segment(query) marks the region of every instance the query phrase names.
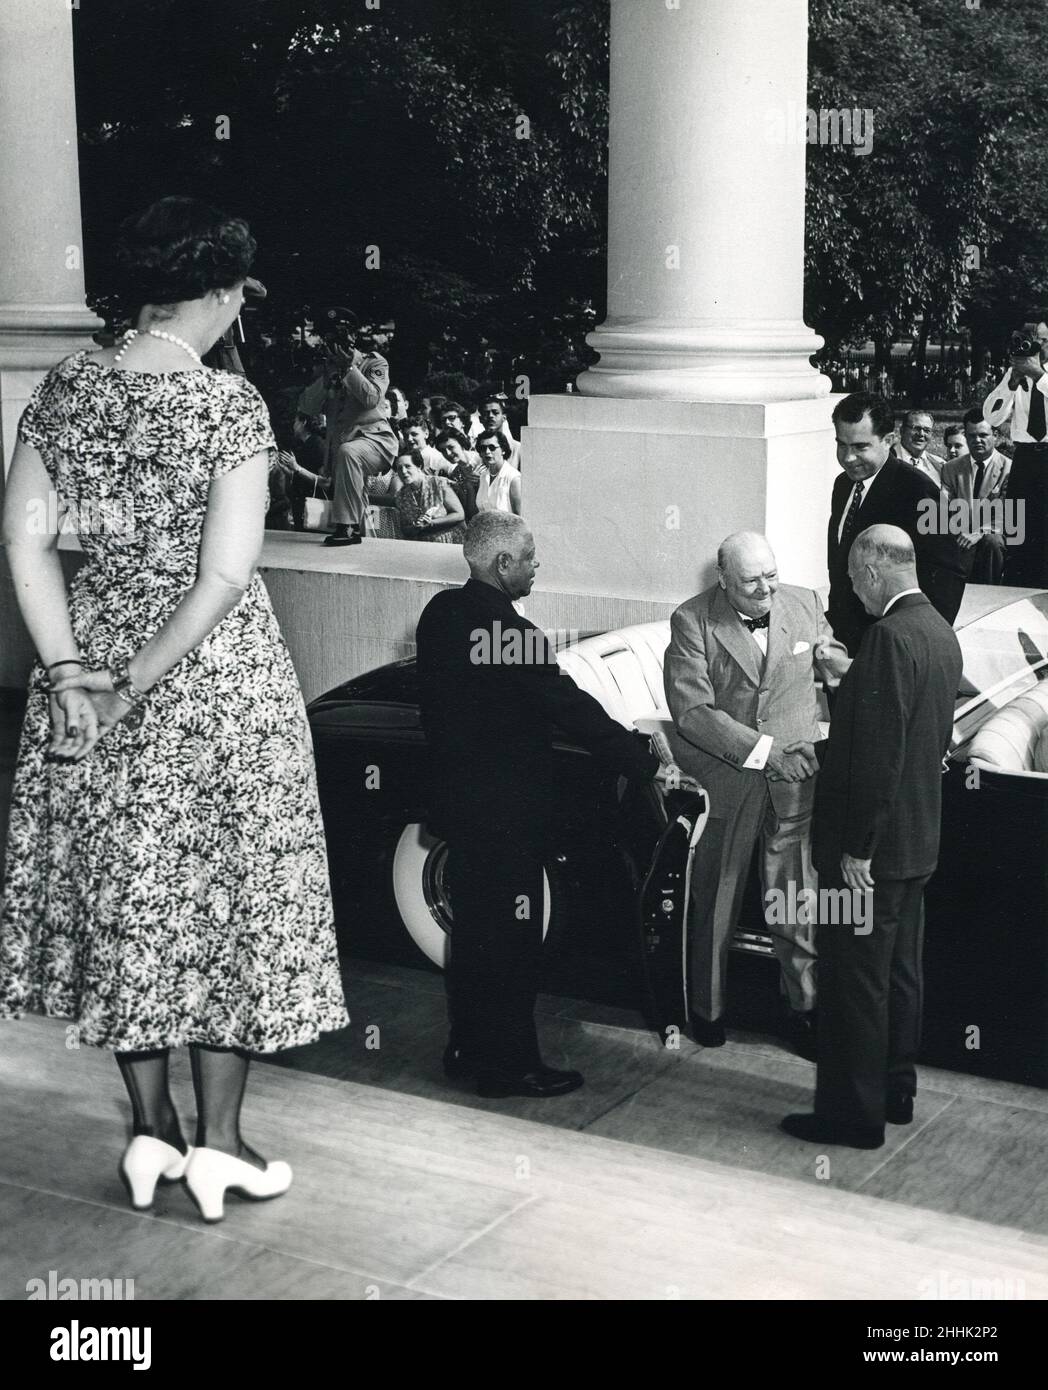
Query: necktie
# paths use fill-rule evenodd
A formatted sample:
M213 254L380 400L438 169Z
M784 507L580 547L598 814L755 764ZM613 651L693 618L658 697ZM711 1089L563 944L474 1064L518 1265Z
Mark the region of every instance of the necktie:
M979 497L983 480L985 473L985 462L980 462L977 466L973 483L973 498Z
M770 614L766 614L758 618L746 618L742 619L743 623L751 633L760 629L769 629Z
M1048 424L1046 424L1045 399L1035 382L1031 387L1027 432L1035 442L1043 441L1048 430Z
M865 486L864 482L860 481L856 483L851 501L841 534L841 548L846 555L858 528L858 517Z

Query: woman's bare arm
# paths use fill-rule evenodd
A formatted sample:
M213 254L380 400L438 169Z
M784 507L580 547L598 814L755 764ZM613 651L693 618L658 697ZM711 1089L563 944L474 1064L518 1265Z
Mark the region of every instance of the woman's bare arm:
M239 601L252 578L262 549L269 457L265 449L245 463L212 481L203 527L197 579L161 627L129 661L128 672L137 689L148 690L202 642Z
M44 666L79 656L68 608L66 588L58 548L58 529L49 530L53 511L54 490L38 450L20 440L15 450L6 486L2 533L20 612L36 649Z

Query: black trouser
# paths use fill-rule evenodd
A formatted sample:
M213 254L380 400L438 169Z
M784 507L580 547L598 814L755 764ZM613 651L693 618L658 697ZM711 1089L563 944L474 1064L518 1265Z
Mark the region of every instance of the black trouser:
M1017 444L1006 488L1007 499L1015 504L1022 502L1021 522L1025 539L1018 545L1008 545L1005 555L1004 584L1018 587L1048 587L1048 462L1048 444Z
M490 835L449 842L447 873L453 918L450 958L446 978L452 1044L485 1069L497 1069L520 1075L534 1069L541 1061L534 1020L534 1009L540 981L544 900L542 863L539 855L508 836Z
M885 1122L885 1100L888 1092L912 1095L916 1092L916 1060L920 1042L922 998L923 891L929 876L904 880L878 879L872 895L872 924L868 934L857 934L854 926L820 921L816 936L819 964L819 1013L815 1113L836 1122L882 1129ZM844 887L839 873L820 875L820 889Z

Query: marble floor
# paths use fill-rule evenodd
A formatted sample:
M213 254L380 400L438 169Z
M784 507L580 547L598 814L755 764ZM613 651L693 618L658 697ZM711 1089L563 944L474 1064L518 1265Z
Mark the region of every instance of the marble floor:
M291 1160L297 1178L286 1198L258 1205L229 1200L225 1222L205 1227L181 1186L163 1188L151 1214L130 1212L115 1169L130 1113L111 1058L93 1049L69 1049L63 1023L36 1018L0 1023L0 1299L24 1299L27 1281L48 1276L135 1279L135 1299L911 1299L976 1296L1048 1298L1048 1092L924 1070L914 1125L893 1130L881 1151L818 1150L783 1137L776 1121L809 1099L813 1069L769 1038L737 1035L715 1053L686 1042L678 1053L664 1052L629 1012L548 997L541 1000L540 1027L548 1058L580 1065L588 1079L583 1090L552 1102L482 1101L442 1077L443 1003L438 975L353 961L346 976L352 1026L253 1070L244 1126L262 1151ZM192 1094L185 1057L176 1058L174 1091L184 1115L192 1116Z

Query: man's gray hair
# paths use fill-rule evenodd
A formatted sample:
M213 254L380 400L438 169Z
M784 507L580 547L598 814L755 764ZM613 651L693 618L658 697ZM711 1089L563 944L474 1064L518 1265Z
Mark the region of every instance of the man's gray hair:
M488 571L499 553L515 550L522 536L528 529L523 519L515 514L498 511L485 510L479 512L468 524L463 545L463 555L471 570Z
M885 524L878 524L868 528L859 534L853 543L851 552L859 562L895 568L912 568L915 564L915 551L911 538L899 528Z

